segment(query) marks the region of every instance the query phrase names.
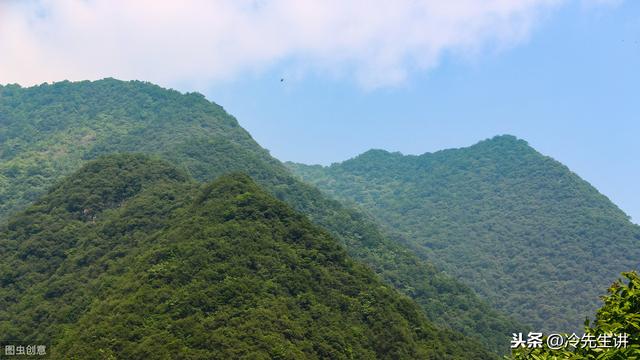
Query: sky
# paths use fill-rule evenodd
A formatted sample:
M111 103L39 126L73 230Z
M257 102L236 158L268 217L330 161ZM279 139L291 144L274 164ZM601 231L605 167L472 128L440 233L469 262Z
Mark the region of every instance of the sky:
M54 81L111 78L146 80L183 91L198 91L228 109L265 149L281 160L325 164L342 161L372 148L416 154L469 145L498 134L513 134L529 142L537 150L556 159L587 180L638 222L640 218L640 35L640 0L433 0L187 0L176 2L113 0L0 0L0 83L18 83L25 86Z

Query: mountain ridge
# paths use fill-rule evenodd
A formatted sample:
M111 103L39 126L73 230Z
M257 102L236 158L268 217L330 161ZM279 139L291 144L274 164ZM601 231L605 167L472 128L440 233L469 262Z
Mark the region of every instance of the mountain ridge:
M467 283L500 309L532 320L534 326L544 330L569 331L578 328L585 316L592 314L599 304L597 289L604 289L609 281L620 273L637 267L637 243L640 239L640 228L629 221L629 217L607 198L564 165L530 147L526 141L507 135L485 140L466 148L450 149L419 155L403 155L376 150L326 167L286 163L302 179L318 187L330 196L359 206L396 234L396 240L410 246L418 254ZM524 276L528 269L536 271L531 280ZM571 298L571 306L559 304ZM593 272L600 267L606 275ZM584 273L571 277L579 269ZM620 264L612 264L607 256Z
M122 154L102 157L85 165L25 211L12 217L5 227L0 227L0 248L3 252L0 305L0 331L10 338L48 344L52 358L180 358L203 359L254 356L266 358L350 358L355 354L364 358L476 358L495 358L476 342L452 331L436 329L413 302L382 282L369 269L350 259L341 245L327 233L260 188L249 176L240 173L226 174L207 184L198 184L166 162L139 155Z
M286 167L257 144L248 133L238 125L237 121L220 107L197 95L185 95L143 82L125 82L113 79L76 83L66 82L28 88L0 87L0 179L4 177L6 186L0 187L0 221L9 214L23 208L64 177L71 174L88 161L102 155L123 152L143 153L165 159L199 181L206 182L232 172L245 172L276 197L307 216L316 224L326 229L345 245L350 255L370 267L389 284L418 301L431 321L476 337L494 351L505 353L512 328L524 328L508 316L492 309L464 285L415 255L403 245L395 243L369 216L328 198L315 188L296 179Z

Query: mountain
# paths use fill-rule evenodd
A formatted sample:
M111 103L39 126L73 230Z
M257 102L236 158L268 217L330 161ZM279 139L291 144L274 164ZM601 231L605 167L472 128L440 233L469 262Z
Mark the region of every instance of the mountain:
M477 343L449 330L441 330L429 323L416 304L381 282L371 270L350 258L336 239L263 190L244 174L223 175L211 183L199 184L168 163L140 155L114 155L94 160L60 183L25 211L10 217L0 232L1 267L0 330L4 338L49 345L51 358L112 359L203 359L246 358L295 359L305 358L452 359L484 359L493 357Z
M511 136L499 136L466 148L447 150L415 156L372 150L350 160L327 167L289 164L290 168L305 180L338 199L358 205L398 235L396 239L409 245L419 254L473 288L495 306L533 325L536 330L570 332L578 329L586 316L594 313L600 303L601 291L621 272L637 268L640 257L640 228L630 222L629 217L589 184L554 159L540 154L524 141Z
M229 173L240 172L246 173L271 194L306 216L316 225L325 229L345 246L350 256L368 266L386 282L417 302L431 321L474 337L494 351L507 352L510 333L526 328L486 304L469 287L420 258L404 245L397 243L366 214L330 199L313 187L296 179L286 167L258 145L236 120L217 105L194 93L186 94L138 81L127 82L107 79L93 82L63 82L26 88L15 85L0 86L0 223L42 195L52 186L79 169L90 160L106 154L126 152L137 152L156 156L167 161L198 181L207 182Z

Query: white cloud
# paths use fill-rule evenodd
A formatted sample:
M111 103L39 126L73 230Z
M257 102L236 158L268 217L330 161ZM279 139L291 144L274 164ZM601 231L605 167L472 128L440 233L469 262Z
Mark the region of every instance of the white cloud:
M527 38L542 13L553 9L566 0L190 0L170 1L148 0L0 0L0 83L16 82L26 85L59 80L95 79L110 76L126 79L143 79L166 85L181 83L200 88L211 82L233 78L246 71L260 71L284 61L311 71L337 72L351 76L365 87L392 85L404 81L411 71L428 69L436 66L443 54L477 52L487 47L511 46Z

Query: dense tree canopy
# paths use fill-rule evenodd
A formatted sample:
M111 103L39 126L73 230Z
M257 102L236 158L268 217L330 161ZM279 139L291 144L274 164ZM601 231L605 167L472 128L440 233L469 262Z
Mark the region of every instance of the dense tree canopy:
M401 359L485 359L494 357L479 344L460 334L433 326L414 302L383 283L371 270L352 260L332 236L260 188L247 175L229 174L202 186L167 163L138 155L115 155L90 162L27 209L9 218L0 231L0 332L7 339L49 344L52 359L215 359L241 358L264 359L340 358Z
M597 360L601 359L620 360L640 359L640 278L636 272L623 273L625 280L617 280L608 290L608 295L603 298L604 304L598 311L593 325L587 320L583 334L561 334L566 339L574 339L565 342L564 346L554 345L551 349L547 344L547 336L542 346L529 348L525 347L519 347L513 351L512 360L554 360L558 359L581 360ZM581 338L578 343L577 337Z
M584 318L598 309L602 289L621 272L636 269L640 255L640 228L630 222L628 217L604 196L560 163L535 151L527 143L512 136L499 136L467 148L447 150L416 156L405 156L380 150L372 150L350 160L327 167L289 164L303 179L338 199L359 205L396 234L397 240L409 245L419 254L474 288L494 305L533 325L536 330L565 331L577 330Z
M348 253L374 270L382 279L419 303L429 319L439 324L476 337L485 345L496 351L507 351L510 333L515 329L524 329L510 318L488 306L470 288L417 256L405 246L389 239L387 235L369 216L329 199L314 188L296 179L283 165L257 144L245 130L219 106L208 101L200 94L182 94L143 82L124 82L112 79L93 82L64 82L27 88L12 85L0 87L0 223L39 197L65 176L70 175L88 161L101 155L122 152L141 152L165 159L199 181L207 182L227 173L246 172L266 190L327 230L346 247ZM89 217L95 210L87 207ZM58 253L65 251L50 249Z

